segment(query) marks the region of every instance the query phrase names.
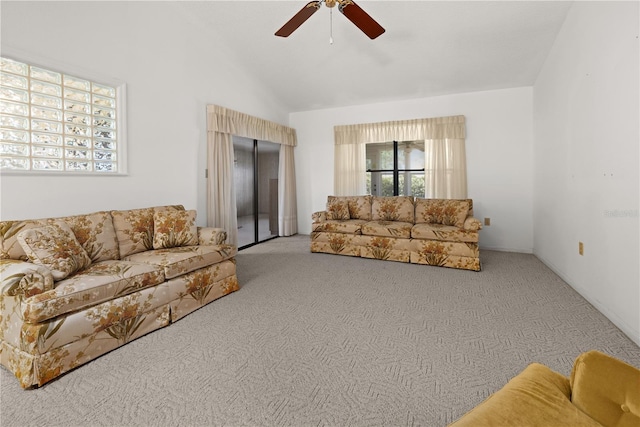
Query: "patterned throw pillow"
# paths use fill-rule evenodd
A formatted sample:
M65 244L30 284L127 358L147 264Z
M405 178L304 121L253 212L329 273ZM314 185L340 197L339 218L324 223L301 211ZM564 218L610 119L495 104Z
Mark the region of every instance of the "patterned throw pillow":
M153 248L158 249L196 245L198 244L198 235L196 223L196 210L191 210L187 211L183 210L161 210L154 213L154 227Z
M327 219L332 220L346 220L350 219L349 208L347 200L333 199L327 203Z
M416 222L425 223L430 223L454 226L461 228L463 227L470 208L470 204L469 200L463 199L416 199Z
M73 273L87 267L91 264L91 260L84 249L78 242L70 227L64 221L58 221L49 225L37 228L32 228L21 231L17 236L18 241L32 263L44 266L51 270L54 280L59 281Z

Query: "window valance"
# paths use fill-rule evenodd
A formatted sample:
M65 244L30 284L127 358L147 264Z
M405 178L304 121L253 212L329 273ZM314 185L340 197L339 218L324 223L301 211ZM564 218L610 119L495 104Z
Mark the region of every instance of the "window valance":
M465 122L465 116L455 116L397 121L335 126L334 130L335 144L358 144L379 142L442 139L466 139Z
M215 105L207 105L207 128L209 132L219 132L223 133L292 146L297 146L297 139L295 129L243 113L219 106Z

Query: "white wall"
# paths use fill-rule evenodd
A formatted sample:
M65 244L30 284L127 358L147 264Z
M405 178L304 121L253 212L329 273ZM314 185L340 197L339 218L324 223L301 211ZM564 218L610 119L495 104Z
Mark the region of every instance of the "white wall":
M333 126L339 125L459 115L466 116L467 130L466 146L468 178L468 196L474 200L474 213L477 218L491 217L491 225L481 230L480 243L481 248L525 252L533 252L532 221L532 88L516 88L366 105L294 113L290 114L290 126L297 130L298 146L295 153L297 174L299 233L309 234L311 229L311 213L325 209L327 196L333 194L334 143Z
M575 2L534 87L534 249L534 253L562 277L636 342L640 345L639 206L639 116L639 10L637 2ZM584 242L584 256L578 254L578 241Z
M2 176L0 186L0 219L15 219L46 217L93 212L97 210L122 209L167 204L183 204L189 209L198 209L198 224L206 223L206 182L204 175L206 164L206 104L217 104L280 123L287 124L288 112L273 101L275 97L244 71L225 59L232 56L216 40L215 34L185 13L179 2L2 2L1 31L2 52L73 74L91 73L126 82L128 94L128 176L120 177L36 176L32 175Z

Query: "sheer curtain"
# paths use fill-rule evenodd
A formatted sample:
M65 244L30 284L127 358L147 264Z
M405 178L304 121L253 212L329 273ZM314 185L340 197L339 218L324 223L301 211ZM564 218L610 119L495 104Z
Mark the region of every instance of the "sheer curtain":
M465 143L465 139L433 139L429 140L425 140L425 197L430 198L454 199L467 198L467 183L466 164Z
M466 134L464 116L445 117L348 125L334 127L335 148L334 195L353 195L364 194L366 186L366 143L425 140L425 183L426 198L467 198L465 142Z
M237 246L237 215L233 174L233 146L231 136L233 135L281 144L280 152L278 193L278 229L280 236L288 236L297 233L297 215L295 175L293 150L297 143L295 129L216 105L207 105L207 141L208 145L207 166L209 171L207 183L207 216L208 226L224 228L228 234L228 242Z
M294 157L294 146L282 144L280 148L279 158L278 189L279 198L278 201L278 228L280 236L289 236L297 233L297 210L296 187ZM279 196L284 194L284 197Z
M237 221L236 200L234 188L234 156L232 139L230 134L219 132L208 132L207 166L208 170L207 183L207 225L222 228L228 232L227 243L237 246Z
M338 196L358 195L362 195L366 193L366 152L364 143L353 143L343 142L335 145L334 158L334 194Z

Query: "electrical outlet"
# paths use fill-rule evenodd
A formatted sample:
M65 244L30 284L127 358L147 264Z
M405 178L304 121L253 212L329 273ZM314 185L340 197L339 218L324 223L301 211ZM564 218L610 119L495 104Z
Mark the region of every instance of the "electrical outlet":
M490 226L491 224L491 219L489 218L484 218L484 225L486 226Z
M579 242L579 253L580 255L584 255L584 246L583 242Z

